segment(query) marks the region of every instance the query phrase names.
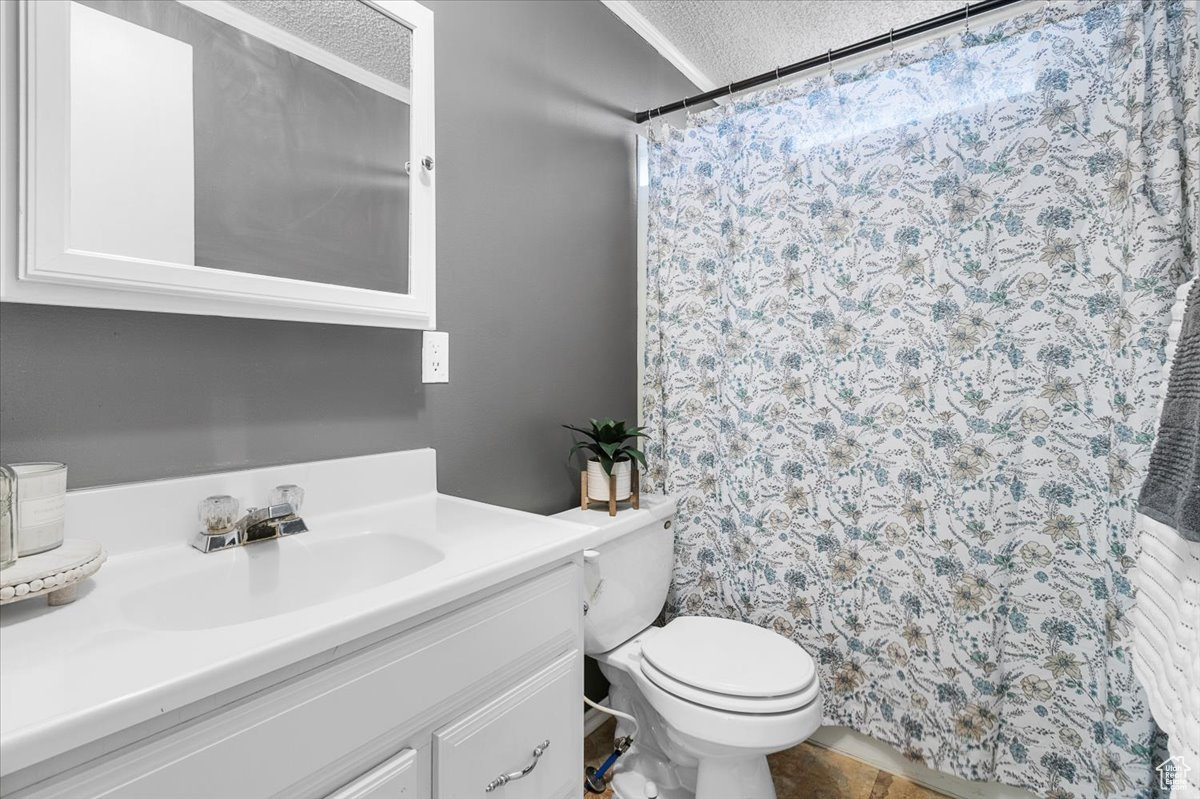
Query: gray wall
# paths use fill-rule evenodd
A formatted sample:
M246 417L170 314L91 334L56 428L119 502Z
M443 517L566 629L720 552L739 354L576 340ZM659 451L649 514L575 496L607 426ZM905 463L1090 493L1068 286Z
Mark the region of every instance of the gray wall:
M428 0L435 13L438 168L438 327L450 332L451 384L426 386L420 382L419 332L10 304L0 305L0 457L5 461L52 459L68 462L72 487L76 487L428 446L438 449L440 488L446 492L543 513L569 506L577 495L577 479L564 465L571 436L557 425L599 415L633 418L636 404L634 127L623 114L690 93L695 87L598 2L473 2ZM3 257L16 257L9 241Z

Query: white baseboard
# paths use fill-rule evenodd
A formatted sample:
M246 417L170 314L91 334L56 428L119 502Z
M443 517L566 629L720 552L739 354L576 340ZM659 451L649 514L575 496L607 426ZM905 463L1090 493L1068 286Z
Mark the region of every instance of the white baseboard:
M904 778L944 794L961 799L1035 799L1034 795L1022 789L991 782L974 782L949 775L909 761L896 749L871 737L845 727L821 727L809 740L809 742L853 758L879 769Z

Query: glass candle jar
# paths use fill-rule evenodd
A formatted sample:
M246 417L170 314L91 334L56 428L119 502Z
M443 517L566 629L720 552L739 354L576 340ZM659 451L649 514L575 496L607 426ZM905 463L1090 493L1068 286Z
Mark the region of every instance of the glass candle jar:
M67 478L67 465L55 462L30 462L9 464L17 479L17 535L18 555L22 557L54 549L62 544L65 525L65 501Z
M18 551L16 538L17 530L17 521L16 517L17 507L16 490L17 486L15 473L9 466L0 464L0 569L10 567L16 560Z

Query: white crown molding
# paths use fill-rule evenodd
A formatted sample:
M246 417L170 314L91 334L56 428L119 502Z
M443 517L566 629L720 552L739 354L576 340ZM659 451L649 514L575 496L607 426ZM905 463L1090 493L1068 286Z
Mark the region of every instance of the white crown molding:
M708 77L689 59L658 29L651 23L627 0L600 0L605 6L637 33L703 92L717 88L717 84Z

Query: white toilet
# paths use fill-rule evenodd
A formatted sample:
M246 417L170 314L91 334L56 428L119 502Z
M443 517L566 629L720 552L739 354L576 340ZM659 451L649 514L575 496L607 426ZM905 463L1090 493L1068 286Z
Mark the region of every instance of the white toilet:
M557 518L590 525L603 531L594 548L585 554L586 612L584 621L586 653L596 658L610 683L609 706L636 717L640 728L632 748L618 760L612 784L619 799L643 799L651 795L669 799L774 799L775 793L765 755L799 744L819 727L822 715L820 687L813 660L798 644L769 630L739 621L704 617L678 617L663 627L652 626L663 608L674 562L673 499L643 496L640 511L625 510L612 517L600 510L563 512ZM632 732L631 724L619 721L618 736Z

